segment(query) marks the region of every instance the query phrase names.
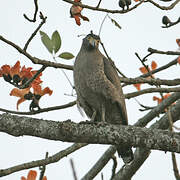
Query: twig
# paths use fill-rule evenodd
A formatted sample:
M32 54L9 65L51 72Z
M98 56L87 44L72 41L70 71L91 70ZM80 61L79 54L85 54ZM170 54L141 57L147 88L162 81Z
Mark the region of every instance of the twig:
M180 180L180 174L178 169L177 164L175 153L171 153L173 166L174 175L176 179L176 180Z
M145 109L138 109L141 111L145 111L154 109L156 107L152 107L146 106L142 104L135 98L134 98L137 103L143 108Z
M150 74L154 74L161 71L166 69L172 66L177 64L177 57L176 59L168 63L167 64L156 69L151 71L152 72L148 73L138 76L141 77L145 77L143 78L150 76Z
M147 59L145 59L154 53L151 52L145 56L142 60L143 62L147 61Z
M33 19L28 18L26 14L23 14L24 18L31 22L36 22L36 18L38 10L38 5L37 1L39 0L34 0L35 10Z
M112 156L116 151L116 150L115 146L112 146L109 148L108 149L94 165L86 174L81 180L93 179L104 167L109 161L112 157Z
M104 23L108 15L108 12L103 19L100 26L98 35L99 37ZM101 45L104 43L100 42L103 43Z
M41 172L40 175L39 180L43 180L44 174L45 174L46 166L47 165L42 165L44 166L40 167ZM46 159L48 158L48 152L46 152L45 160Z
M143 2L148 2L152 4L158 8L162 10L170 10L174 8L180 1L180 0L177 0L173 2L173 3L168 6L162 6L157 3L153 2L155 1L150 0L147 0Z
M17 87L20 89L23 89L29 87L29 86L39 75L41 73L45 70L47 66L44 65L35 73L36 74L22 85Z
M31 41L35 36L39 30L42 26L44 24L45 24L47 17L44 17L42 13L40 11L40 17L42 20L38 27L37 27L30 37L25 44L24 48L22 49L25 51L26 51L28 46Z
M96 8L99 8L100 5L102 0L99 0L98 5L97 4Z
M117 166L117 161L116 156L113 155L112 158L113 161L112 174L110 179L112 180L115 175Z
M9 110L1 108L0 107L0 111L13 114L24 115L33 115L45 112L57 110L63 109L74 106L76 103L76 101L74 101L70 102L70 103L58 106L55 106L46 108L40 109L36 111L22 112Z
M162 54L171 55L180 55L180 52L176 51L162 51L151 48L148 48L148 51L152 53Z
M130 93L125 94L125 98L129 99L135 97L136 97L143 94L152 93L156 92L161 93L166 92L164 93L175 92L180 92L180 87L174 88L161 88L157 87L159 88L149 88L142 90Z
M180 176L179 171L177 165L176 157L174 152L171 153L172 159L173 169L175 178L177 179L175 180L180 180ZM174 132L173 127L173 120L171 112L169 107L168 106L167 111L169 123L169 128L171 132Z
M173 26L179 23L180 23L180 16L177 21L169 23L170 24L166 26L162 26L162 28L168 28Z
M115 14L116 13L123 14L129 12L133 10L139 6L145 1L143 0L141 1L132 7L126 10L113 10L101 8L97 8L97 7L90 6L80 3L75 2L71 0L61 0L68 3L73 4L77 6L78 6L92 10L104 12Z
M82 143L76 143L71 146L57 153L52 156L48 157L49 158L34 161L22 164L5 169L1 169L0 172L0 177L2 177L13 173L16 172L23 170L32 168L40 166L42 166L57 162L61 159L74 152L83 147L87 145L88 144Z
M74 165L73 159L70 159L70 162L73 173L74 180L77 180L77 176L76 171Z

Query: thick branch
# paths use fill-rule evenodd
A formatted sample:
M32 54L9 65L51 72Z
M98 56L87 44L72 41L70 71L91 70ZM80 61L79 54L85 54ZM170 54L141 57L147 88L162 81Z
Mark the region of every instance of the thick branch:
M127 179L133 176L136 172L141 166L147 158L150 152L146 149L145 148L141 149L138 148L135 153L134 156L135 156L135 160L129 165L127 166L123 166L116 176L115 177L115 178L118 177L120 178L117 180L122 180ZM160 104L148 113L143 117L137 121L134 125L137 126L143 127L145 126L162 111L165 107L167 107L178 99L180 98L180 93L173 93L172 96L164 100L163 103ZM169 123L167 115L165 114L160 120L155 123L152 127L153 128L167 129L168 127L168 123ZM101 171L104 166L103 167L102 164L96 162L95 167L97 168L92 167L91 170L84 176L90 177L94 177ZM179 112L180 106L180 101L178 101L171 109L171 110L173 117L172 117L174 122L178 120L180 116L180 110ZM105 152L109 153L111 148L113 148L112 146ZM112 152L112 154L109 154L109 161L110 159L111 155L115 152ZM104 155L100 158L102 159L105 158ZM98 164L99 164L102 166L98 166Z
M52 140L56 140L61 141L82 143L103 144L110 144L114 145L121 144L125 144L129 146L160 150L180 153L180 134L168 131L151 129L132 126L112 125L104 125L100 127L95 124L79 124L72 122L69 120L64 122L60 122L44 120L39 119L35 118L23 117L7 114L2 114L0 117L0 131L5 132L11 135L15 136L19 136L26 135L39 137Z
M135 159L130 165L126 166L125 167L120 169L120 170L117 174L113 180L117 180L115 179L122 180L127 179L132 177L142 165L148 157L151 152L148 150L144 148L140 149L138 148L135 153ZM164 129L162 130L168 129L169 125L168 113L167 115L167 112L162 118L161 116L160 120L153 124L150 128L155 129ZM171 111L173 122L175 122L180 119L180 110L179 112L180 106L180 101L178 101L171 109Z

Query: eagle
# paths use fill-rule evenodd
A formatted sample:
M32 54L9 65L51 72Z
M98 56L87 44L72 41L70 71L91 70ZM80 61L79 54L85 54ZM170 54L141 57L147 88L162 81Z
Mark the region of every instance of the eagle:
M92 121L97 122L104 122L117 125L128 125L128 121L126 108L124 95L122 89L121 83L115 66L112 60L107 59L99 50L100 37L96 35L91 32L91 33L86 36L83 40L82 45L78 54L75 60L74 67L74 74L73 72L75 89L77 94L77 104L83 109L86 114ZM123 159L124 163L130 163L133 159L133 153L131 147L127 146L120 145L116 147L119 156Z

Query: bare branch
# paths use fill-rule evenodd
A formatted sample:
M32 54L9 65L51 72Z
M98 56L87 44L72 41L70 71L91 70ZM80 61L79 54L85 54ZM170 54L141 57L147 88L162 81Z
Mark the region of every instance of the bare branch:
M143 78L150 76L150 74L154 74L161 71L166 69L172 66L177 64L177 57L176 59L170 62L165 65L158 68L154 70L153 70L149 73L144 74L138 77L145 77Z
M35 75L23 84L24 85L18 86L19 89L23 89L29 87L30 85L40 74L41 73L46 69L46 66L44 65L34 74Z
M72 159L70 159L70 162L73 173L74 180L77 180L77 176L76 171L74 165L74 163Z
M34 0L35 10L33 19L28 18L26 14L23 14L25 19L26 19L31 22L36 22L36 18L38 10L38 5L37 1L39 0Z
M148 2L152 4L158 8L162 10L170 10L174 8L180 1L180 0L177 0L173 2L173 3L168 6L162 6L155 2L151 0L147 0L143 2Z
M93 179L104 167L109 161L114 153L116 152L116 150L115 146L111 146L110 149L109 147L107 151L106 149L106 151L102 156L95 164L86 174L87 175L83 176L84 177L80 179L82 180Z
M40 165L40 171L41 169L39 180L43 180L44 174L45 174L46 166L47 165L43 165L42 168ZM46 159L48 158L48 152L46 152L45 160Z
M162 51L151 48L148 48L148 51L152 53L162 54L169 55L180 55L180 52L176 51Z
M151 85L162 85L173 86L180 85L180 79L169 80L156 78L154 79L140 78L142 77L132 78L128 78L120 77L120 81L126 83L126 85L129 84L134 84L143 83L147 83Z
M177 164L175 153L171 153L172 157L173 169L175 178L177 179L175 180L180 180L180 174L178 169Z
M61 151L57 153L52 156L47 157L49 158L34 161L22 164L5 169L1 169L0 172L0 177L2 177L13 173L18 171L32 168L40 166L42 166L57 162L61 159L72 153L81 148L87 145L87 144L83 143L85 144L79 143L75 143L77 144L74 144L66 149Z
M164 93L165 91L165 93L174 92L180 92L180 87L175 87L177 88L151 88L145 89L138 91L130 93L125 94L125 98L129 99L135 97L139 96L143 94L151 93L158 92Z
M24 112L16 111L9 110L1 108L0 107L0 111L13 114L24 115L33 115L45 112L57 110L63 109L74 106L76 103L76 101L73 101L69 103L63 105L50 107L37 110L37 111Z
M27 50L28 46L37 33L39 31L43 24L45 24L47 17L44 17L42 13L40 11L40 17L42 20L42 21L32 34L25 44L24 48L23 49L25 52Z
M113 163L112 171L111 180L112 180L115 175L117 166L117 161L116 156L113 155L112 157Z

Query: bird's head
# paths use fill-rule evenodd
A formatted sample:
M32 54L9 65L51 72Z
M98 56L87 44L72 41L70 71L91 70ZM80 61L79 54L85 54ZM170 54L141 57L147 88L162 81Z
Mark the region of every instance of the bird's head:
M87 50L91 50L98 49L99 44L100 40L100 37L96 35L91 32L91 33L86 36L83 40L83 45Z

